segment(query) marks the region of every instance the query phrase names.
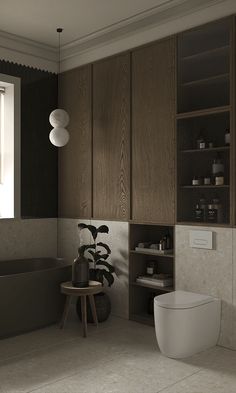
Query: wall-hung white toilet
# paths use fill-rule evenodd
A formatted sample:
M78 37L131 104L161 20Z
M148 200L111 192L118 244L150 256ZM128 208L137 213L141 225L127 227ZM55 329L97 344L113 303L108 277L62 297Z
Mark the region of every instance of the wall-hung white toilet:
M183 291L176 291L155 297L154 302L154 311L156 335L159 347L162 353L167 356L173 358L185 358L216 345L219 337L220 330L221 308L221 303L220 299L209 296Z

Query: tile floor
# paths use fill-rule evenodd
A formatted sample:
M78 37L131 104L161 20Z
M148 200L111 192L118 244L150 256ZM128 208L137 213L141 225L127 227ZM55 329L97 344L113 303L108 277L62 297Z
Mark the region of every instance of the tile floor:
M153 393L161 392L166 393L236 393L236 352L218 347L194 356L186 360L175 360L166 358L160 354L156 342L154 329L147 326L113 317L106 322L96 327L89 325L89 334L87 339L81 338L81 325L72 314L71 319L66 326L64 331L59 330L57 326L53 326L30 333L0 341L0 393L21 393L25 392L46 393Z

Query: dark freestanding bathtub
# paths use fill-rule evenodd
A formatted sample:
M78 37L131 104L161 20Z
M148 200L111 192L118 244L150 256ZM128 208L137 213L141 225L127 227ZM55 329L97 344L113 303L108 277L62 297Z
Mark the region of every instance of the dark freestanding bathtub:
M60 294L60 283L66 281L71 280L71 266L62 259L46 258L36 258L32 259L13 260L5 261L0 261L0 337L5 337L15 335L35 329L57 322L60 318L62 314L64 303L64 296Z

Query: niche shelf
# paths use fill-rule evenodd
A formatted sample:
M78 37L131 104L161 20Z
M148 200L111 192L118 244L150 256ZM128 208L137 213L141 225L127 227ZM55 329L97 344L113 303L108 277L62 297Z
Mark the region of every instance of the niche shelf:
M231 213L230 204L232 169L231 170L232 145L225 145L225 134L227 129L233 130L232 113L233 108L231 100L232 94L231 88L233 79L232 74L232 17L223 19L179 34L178 39L177 102L176 126L177 154L177 223L184 223L226 226L231 223ZM195 208L202 197L209 204L215 199L219 199L222 207L222 216L216 223L208 222L206 216L201 222L196 221ZM215 185L213 181L208 185L192 185L192 180L194 176L202 178L212 176L212 161L219 156L224 164L224 185ZM207 147L200 150L196 144L201 134Z
M136 223L130 223L129 226L129 319L154 326L154 318L153 313L149 314L148 308L150 312L150 298L169 292L174 291L175 282L174 277L175 273L174 264L174 251L168 254L160 255L154 252L136 251L135 249L140 242L145 242L158 243L164 235L168 233L171 239L171 249L174 250L174 226ZM146 270L147 264L150 260L154 261L156 273L165 273L171 275L173 278L173 285L170 287L155 286L157 284L136 282L137 277L141 275L146 275Z

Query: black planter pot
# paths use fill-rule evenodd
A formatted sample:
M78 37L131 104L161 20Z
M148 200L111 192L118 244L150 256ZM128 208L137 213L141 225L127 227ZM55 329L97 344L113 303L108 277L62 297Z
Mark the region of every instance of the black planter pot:
M103 322L107 320L111 312L111 304L109 296L106 293L102 292L101 293L94 295L96 310L97 314L98 322ZM89 302L87 299L87 319L88 323L94 323ZM81 307L80 298L78 298L76 308L77 314L80 320L82 320L81 311Z

